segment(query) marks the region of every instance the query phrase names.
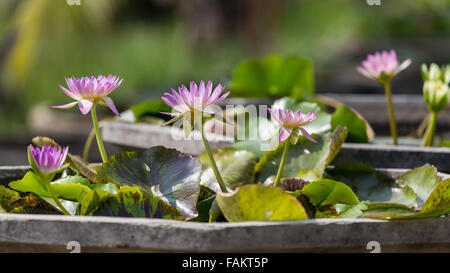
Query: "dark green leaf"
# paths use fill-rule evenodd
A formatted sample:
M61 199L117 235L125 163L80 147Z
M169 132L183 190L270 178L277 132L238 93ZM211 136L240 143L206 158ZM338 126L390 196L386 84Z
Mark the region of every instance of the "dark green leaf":
M149 149L143 152L125 152L117 154L109 158L108 162L104 164L99 172L98 176L103 179L125 185L134 186L138 186L142 192L159 198L171 206L177 207L181 215L189 219L197 216L196 205L200 190L200 185L201 164L199 159L192 156L180 153L174 149L167 149L161 146L157 146Z
M396 203L410 207L414 207L416 204L416 194L408 187L398 187L393 179L380 172L377 171L372 167L359 162L347 163L335 166L335 168L329 171L329 178L340 181L350 186L360 200L366 200L376 203L374 202Z
M179 215L177 210L175 207L168 205L159 198L141 192L138 187L122 186L117 194L110 196L108 200L102 203L92 214L96 216L113 216L128 217L151 218L155 218L176 219L180 220L184 218Z
M5 213L10 211L13 208L8 204L11 202L19 198L20 198L20 194L17 192L9 189L4 186L0 186L0 211L3 211L0 213Z
M134 115L136 121L139 121L143 116L147 115L167 118L167 115L164 115L159 112L171 112L171 107L164 103L162 100L158 99L159 100L155 100L141 103L130 107L130 108Z

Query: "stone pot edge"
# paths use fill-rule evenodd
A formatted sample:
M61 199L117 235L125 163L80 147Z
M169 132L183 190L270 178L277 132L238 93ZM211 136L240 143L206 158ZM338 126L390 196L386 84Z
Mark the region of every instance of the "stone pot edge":
M393 221L362 219L319 219L299 221L273 222L217 223L205 223L183 222L172 220L104 217L38 215L0 215L0 244L25 244L65 246L70 241L77 241L82 248L137 250L156 252L244 252L311 251L323 249L344 249L359 247L363 250L369 241L378 241L382 246L435 245L447 246L450 251L450 219L443 218L431 219ZM320 236L311 236L311 234L320 234Z

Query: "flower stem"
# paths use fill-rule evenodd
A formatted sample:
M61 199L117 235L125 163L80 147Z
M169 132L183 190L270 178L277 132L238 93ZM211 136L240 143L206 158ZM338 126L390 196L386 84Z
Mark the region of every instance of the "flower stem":
M48 192L50 193L52 198L61 211L66 215L71 215L64 207L57 197L52 189L51 190L50 182L45 181L44 183L46 186Z
M432 111L430 115L428 126L422 141L422 146L432 146L433 142L434 135L436 127L437 117L437 113L433 111Z
M94 104L91 110L92 120L95 132L99 150L102 158L103 163L105 163L106 162L108 157L107 156L104 146L101 136L101 133L99 128L96 110L96 104Z
M291 136L289 136L289 137L286 141L284 149L281 160L277 174L277 175L274 182L273 187L278 187L279 183L280 182L283 170L286 160L290 145L290 140Z
M220 187L222 192L228 192L227 188L222 178L218 169L215 161L210 147L207 139L204 133L204 126L199 124L201 127L201 129L202 139L209 158L210 162L212 168L218 183Z
M390 82L386 83L385 84L385 92L387 97L389 113L390 121L390 125L391 135L393 139L393 143L394 145L398 145L397 134L397 128L394 114L394 110L392 100L391 89Z

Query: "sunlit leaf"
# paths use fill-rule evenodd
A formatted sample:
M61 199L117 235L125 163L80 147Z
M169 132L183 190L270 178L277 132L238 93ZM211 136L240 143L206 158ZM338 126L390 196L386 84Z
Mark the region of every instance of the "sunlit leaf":
M344 204L355 205L359 203L358 199L351 189L351 188L344 184L340 182L327 179L322 179L320 180L314 181L304 187L301 191L302 194L308 197L310 202L314 205L318 207L340 203Z
M398 180L398 184L402 186L407 186L411 188L417 195L418 208L421 208L423 204L427 199L435 188L442 180L437 176L437 169L433 166L427 164L425 165L414 169L408 172L401 176Z
M256 163L255 154L242 150L237 150L229 148L223 148L213 151L214 158L223 180L228 188L233 189L239 186L254 182L254 167ZM202 165L201 185L209 188L216 192L221 190L212 168L207 154L205 153L200 156L200 158Z
M286 163L284 167L283 174L284 177L297 177L300 170L307 169L315 172L318 176L322 177L326 167L333 159L339 150L346 137L346 128L338 127L334 132L330 132L325 135L318 136L316 135L312 136L318 140L318 143L313 143L302 136L296 146L291 146L291 147L287 156ZM284 148L284 142L278 146L278 150L266 152L255 167L257 177L257 181L265 181L268 177L277 173L278 167L281 160L281 156Z
M237 188L234 192L228 193L218 193L216 198L219 206L226 219L230 222L253 221L277 221L302 220L308 218L304 208L297 199L279 188L270 187L260 184L248 185Z

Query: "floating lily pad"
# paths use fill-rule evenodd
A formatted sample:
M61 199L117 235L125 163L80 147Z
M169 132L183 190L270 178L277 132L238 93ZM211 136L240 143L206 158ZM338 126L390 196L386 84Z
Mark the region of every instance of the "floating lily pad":
M350 187L340 182L327 179L323 179L314 181L304 187L300 192L307 197L311 203L317 207L325 206L326 205L331 205L339 203L353 205L359 204L359 200L353 192Z
M303 220L308 218L304 208L300 202L294 197L279 188L270 187L260 184L248 185L237 188L234 192L228 193L218 193L216 198L219 206L226 219L230 222L253 221L278 221L299 220Z
M127 217L150 218L183 219L179 214L176 208L163 202L159 198L142 193L139 189L139 187L122 186L118 193L113 195L106 201L101 204L98 209L93 212L93 215L98 216L114 216Z
M297 177L300 170L307 169L315 172L318 176L322 177L326 167L334 158L340 149L341 146L345 141L347 129L339 126L335 131L321 136L314 135L313 137L317 139L319 143L313 143L304 137L300 137L298 142L295 146L291 146L289 150L283 172L283 177ZM285 143L285 142L279 145L278 150L266 152L255 167L257 177L257 181L265 181L268 177L277 173Z
M363 214L368 208L369 201L363 201L358 204L353 205L345 204L336 204L334 205L336 209L336 210L341 218L356 218L362 216Z
M398 184L402 186L407 186L413 190L417 195L418 208L421 208L426 199L430 196L431 193L435 188L442 180L437 176L437 169L430 165L426 164L426 165L414 169L408 172L401 176L398 180Z
M173 149L168 149L160 146L149 149L143 152L123 152L115 155L109 158L108 162L104 164L98 174L100 178L123 185L134 186L138 186L142 192L159 198L169 205L177 208L182 215L189 219L197 216L196 205L200 190L200 184L201 164L199 159L189 155L183 154Z
M375 203L380 202L401 204L410 207L414 207L416 204L416 194L408 187L399 187L393 179L382 173L377 171L372 167L358 162L353 163L347 163L335 166L335 168L329 171L327 177L342 182L351 187L360 200L366 200Z
M242 185L254 182L254 167L256 163L256 159L254 154L244 150L237 150L230 148L224 148L213 151L214 158L223 180L226 185L230 190ZM220 191L220 187L218 183L212 168L207 154L205 153L200 156L202 164L201 185L209 188L216 192Z
M11 210L13 208L8 204L11 202L19 198L20 198L20 194L17 192L7 188L4 186L0 186L0 213L5 213Z

